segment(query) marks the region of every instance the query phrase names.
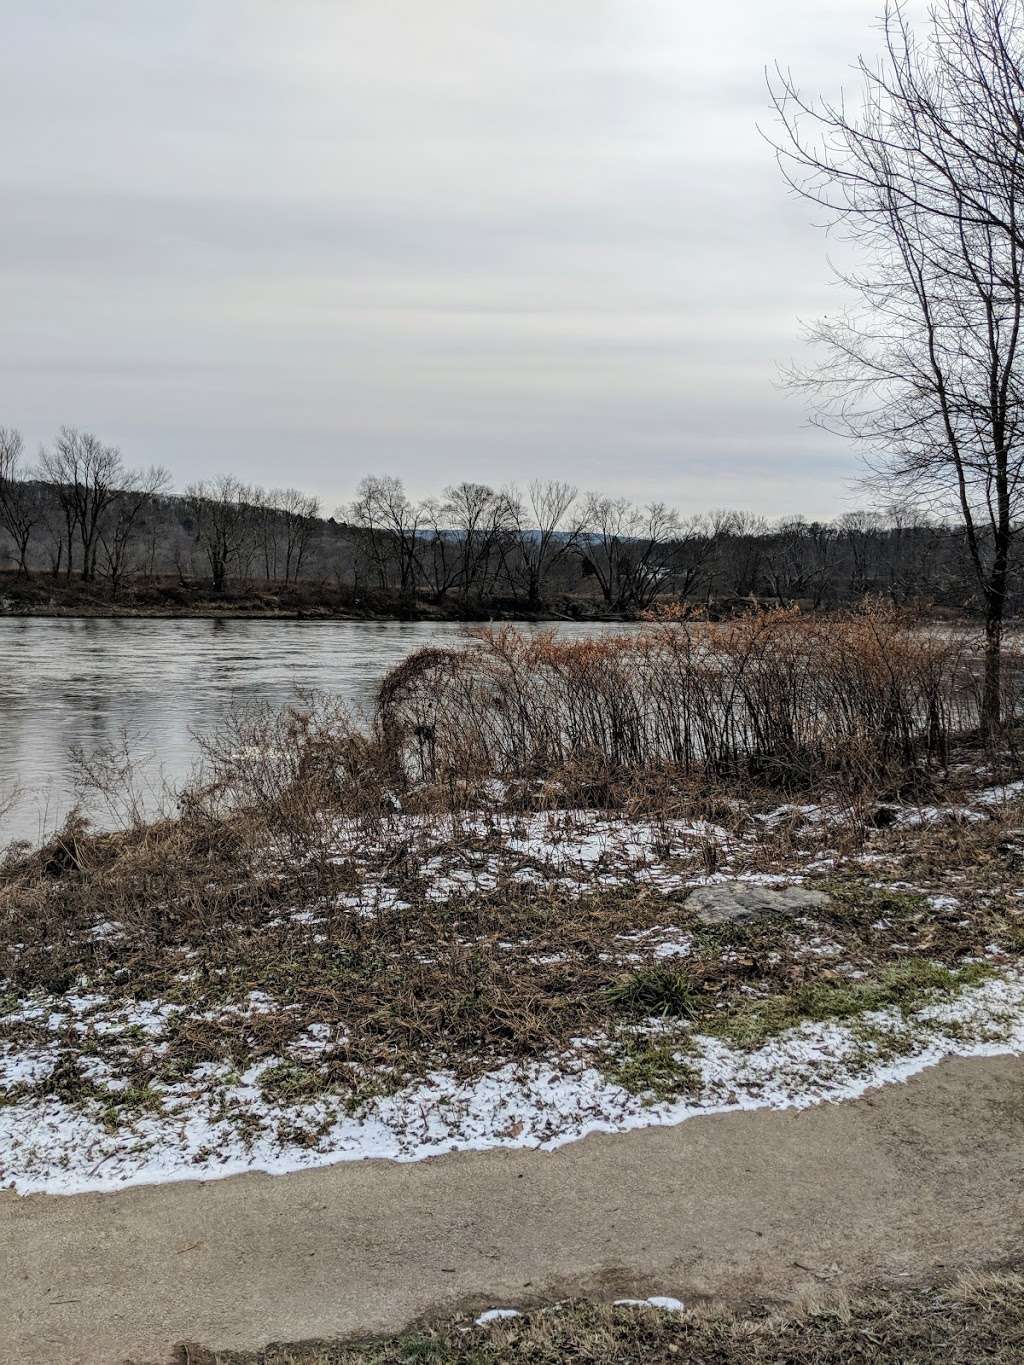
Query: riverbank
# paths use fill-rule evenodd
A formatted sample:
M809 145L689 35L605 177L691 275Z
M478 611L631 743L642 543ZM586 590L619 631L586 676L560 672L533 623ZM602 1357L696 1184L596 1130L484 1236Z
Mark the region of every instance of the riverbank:
M1024 1048L1024 768L1020 759L1016 675L1007 670L1004 740L980 740L972 652L879 610L825 621L784 613L743 622L562 641L498 631L471 652L433 645L402 661L377 688L377 710L361 719L324 696L293 709L241 708L204 742L206 769L154 823L128 809L123 830L101 835L74 818L42 848L12 847L0 866L0 1213L18 1250L16 1339L71 1360L158 1360L175 1340L259 1353L266 1341L401 1331L422 1314L549 1308L566 1296L701 1301L739 1292L784 1302L810 1284L846 1290L903 1274L930 1285L948 1269L985 1269L1013 1255L1019 1230L1019 1077ZM532 1351L539 1333L626 1332L632 1322L583 1305L558 1318L497 1319L494 1359ZM451 1361L475 1318L435 1332L436 1361ZM131 789L131 765L95 774L108 798ZM932 1096L878 1131L878 1112L921 1092ZM652 1336L667 1358L687 1338ZM346 1359L346 1347L326 1347L309 1361ZM377 1360L404 1359L400 1338ZM52 1304L55 1256L64 1271Z
M536 610L511 600L497 599L483 603L450 599L438 602L419 594L412 604L393 594L335 589L324 583L305 582L289 585L230 586L216 594L208 584L196 581L183 583L175 579L137 579L127 581L113 597L108 586L37 575L27 580L0 573L0 617L91 619L265 619L269 620L447 622L479 623L509 621L540 622L618 622L638 619L636 615L608 610L599 597L587 596L558 597Z
M966 753L924 802L850 804L837 793L781 806L769 791L676 789L672 811L525 810L497 787L489 805L458 811L373 810L358 818L279 807L277 831L201 812L118 836L69 831L43 851L9 860L0 878L2 1001L0 1072L0 1184L22 1191L77 1192L258 1170L281 1172L371 1156L411 1161L456 1150L561 1146L590 1133L678 1123L708 1113L814 1105L908 1077L946 1057L1024 1052L1024 907L1020 887L1024 783Z
M1024 1051L1024 771L1012 727L1001 746L971 742L979 716L973 659L958 642L916 635L900 617L878 611L820 622L785 613L717 627L558 641L497 632L472 651L429 647L401 662L380 684L376 714L362 719L323 696L293 710L240 709L203 742L205 769L154 824L126 799L134 789L130 756L89 772L125 829L96 835L76 816L42 850L13 846L0 868L0 1183L22 1191L68 1192L251 1170L283 1171L376 1155L409 1162L455 1149L561 1145L594 1131L620 1131L731 1110L803 1106L904 1078L944 1057ZM1007 718L1017 693L1007 672Z
M446 622L473 624L512 622L543 623L625 623L641 621L648 613L610 609L596 590L555 595L537 608L512 598L462 601L455 596L439 601L419 592L411 603L395 593L334 588L325 582L304 581L287 585L275 584L229 585L221 592L214 592L206 581L169 578L129 578L113 595L109 585L38 574L26 579L4 570L0 574L0 618L131 619L240 619L349 621ZM721 596L690 604L690 609L717 621L756 608L771 609L780 606L779 599ZM981 628L980 619L967 613L922 603L915 609L920 622ZM816 609L810 600L791 603L813 613ZM1020 627L1017 618L1006 623L1008 631Z

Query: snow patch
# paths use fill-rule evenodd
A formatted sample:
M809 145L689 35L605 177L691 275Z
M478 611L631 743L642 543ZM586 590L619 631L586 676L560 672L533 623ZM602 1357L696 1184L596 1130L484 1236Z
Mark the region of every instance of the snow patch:
M669 1296L652 1296L645 1299L622 1299L614 1301L614 1306L623 1306L647 1308L653 1308L672 1313L679 1313L685 1310L684 1302Z
M1024 973L994 977L916 1012L917 1040L902 1039L909 1054L893 1060L838 1023L807 1023L747 1053L714 1038L695 1038L702 1052L685 1060L700 1072L695 1095L653 1104L620 1088L587 1062L582 1048L544 1064L506 1065L469 1081L441 1072L397 1093L376 1098L352 1115L328 1099L282 1108L267 1101L260 1088L260 1075L274 1060L250 1068L240 1079L226 1080L212 1067L199 1067L187 1081L161 1090L162 1112L143 1112L129 1129L110 1134L97 1119L53 1097L0 1106L0 1184L21 1192L75 1193L183 1179L207 1179L255 1170L277 1173L365 1158L413 1161L454 1151L517 1147L551 1150L595 1132L619 1132L656 1125L676 1124L701 1115L764 1108L803 1108L825 1101L851 1099L881 1085L903 1081L949 1056L982 1057L1024 1052ZM5 1069L34 1077L40 1055L0 1053ZM895 1010L868 1015L864 1021L899 1034L904 1022ZM294 1135L298 1120L323 1129L319 1144L312 1148Z
M989 806L1004 804L1019 797L1024 791L1024 780L1019 780L1010 783L993 787L982 791L974 797L974 801L978 804Z

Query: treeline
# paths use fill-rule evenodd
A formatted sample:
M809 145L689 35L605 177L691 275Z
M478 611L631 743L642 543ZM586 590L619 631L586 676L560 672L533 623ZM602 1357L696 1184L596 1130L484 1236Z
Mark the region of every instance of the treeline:
M753 600L829 608L875 594L899 604L925 602L953 609L973 609L973 585L961 532L946 524L907 514L852 512L828 523L794 519L773 523L749 514L727 511L684 517L662 502L638 503L583 492L560 480L537 481L522 490L461 482L422 502L409 498L398 478L373 476L363 480L352 503L324 518L317 499L292 488L266 489L226 475L172 495L166 470L130 468L117 450L88 433L65 427L34 465L27 462L19 432L0 427L0 564L14 579L40 577L84 583L116 600L129 595L140 582L166 581L218 595L288 588L338 595L355 608L412 611L424 603L467 613L498 609L529 612L578 606L631 617L666 599L721 609Z

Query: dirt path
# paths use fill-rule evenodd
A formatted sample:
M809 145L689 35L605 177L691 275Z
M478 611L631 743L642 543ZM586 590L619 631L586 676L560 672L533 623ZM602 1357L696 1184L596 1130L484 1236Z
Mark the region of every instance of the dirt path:
M468 1305L521 1304L565 1294L669 1293L685 1299L753 1294L789 1298L875 1280L938 1276L1024 1254L1024 1059L950 1061L910 1082L847 1104L794 1113L761 1112L695 1119L680 1126L589 1138L549 1154L520 1151L462 1154L409 1165L370 1161L274 1178L256 1175L73 1197L0 1195L0 1362L22 1365L102 1365L127 1359L163 1363L183 1338L222 1348L259 1346L270 1340L395 1331L420 1315Z

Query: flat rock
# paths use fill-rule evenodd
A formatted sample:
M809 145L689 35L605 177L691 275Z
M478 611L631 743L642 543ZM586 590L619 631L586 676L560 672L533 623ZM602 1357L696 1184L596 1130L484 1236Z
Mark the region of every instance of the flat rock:
M768 886L739 882L727 882L701 887L693 891L686 901L686 906L696 912L699 922L709 926L729 923L744 924L772 916L794 916L811 911L819 911L831 904L831 899L826 893L797 886L782 887Z

